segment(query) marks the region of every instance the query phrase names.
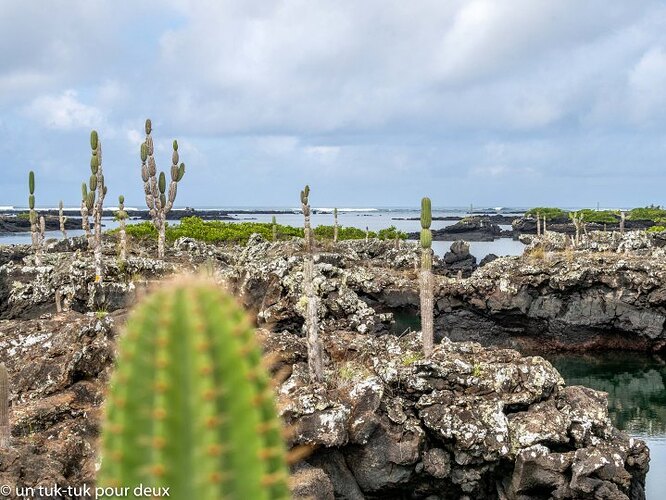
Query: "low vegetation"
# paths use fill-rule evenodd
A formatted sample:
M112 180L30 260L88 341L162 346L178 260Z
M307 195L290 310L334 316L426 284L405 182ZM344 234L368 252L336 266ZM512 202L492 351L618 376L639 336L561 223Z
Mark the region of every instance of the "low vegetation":
M651 205L650 207L635 208L628 212L627 218L631 220L647 220L657 222L666 222L666 210L658 206Z
M541 217L545 216L547 221L555 219L562 218L567 216L567 212L559 208L553 207L536 207L532 208L525 213L525 216L532 216L536 217L537 213Z
M250 236L255 233L260 235L268 240L272 239L273 224L269 223L245 222L240 223L216 221L205 221L198 217L185 217L178 224L166 225L166 240L172 242L181 237L188 237L209 243L220 243L227 242L245 244ZM157 239L158 233L151 221L145 221L126 226L126 234L136 239ZM376 232L369 232L369 237L387 240L400 239L406 239L407 235L392 226ZM366 231L353 227L339 227L338 234L338 240L362 239L366 237ZM277 233L278 239L288 239L294 237L303 237L303 229L284 225L277 225ZM319 226L314 229L315 237L320 240L333 240L333 226ZM111 232L118 232L117 228Z

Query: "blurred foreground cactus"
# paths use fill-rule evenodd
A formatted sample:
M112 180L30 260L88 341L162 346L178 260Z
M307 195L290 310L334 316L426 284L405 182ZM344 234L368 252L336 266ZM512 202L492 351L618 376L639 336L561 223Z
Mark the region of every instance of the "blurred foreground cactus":
M146 203L150 213L152 221L158 233L158 258L163 258L165 250L166 216L173 206L177 193L177 187L185 172L185 163L179 163L178 142L173 140L172 162L170 173L171 178L168 193L166 189L166 177L164 172L160 172L158 177L154 155L154 148L152 136L152 121L148 118L145 123L146 138L140 149L141 163L141 174L144 185Z
M117 213L116 212L116 217L119 222L119 258L123 263L126 259L127 249L126 224L126 220L128 216L124 206L124 196L120 195L118 199L119 201L119 209Z
M420 236L421 250L420 293L420 307L422 338L424 355L428 358L432 353L434 341L433 322L433 287L432 264L433 257L432 244L432 233L430 229L432 220L431 201L428 197L424 197L421 202L421 232Z
M271 384L262 364L261 352L255 343L255 334L247 315L232 297L221 291L215 283L198 278L180 276L150 295L131 315L120 341L116 370L112 376L102 433L102 462L97 484L105 488L139 485L170 488L169 497L177 499L209 500L242 499L262 500L289 498L288 478L281 424L277 415Z
M37 213L35 210L35 176L33 171L29 171L29 217L31 228L31 239L33 251L35 252L35 264L40 265L43 251L43 247L45 228L45 222L43 217L38 218Z
M308 366L310 379L314 382L323 382L323 348L318 334L319 332L317 306L317 297L314 287L314 240L310 222L310 217L311 211L309 203L309 199L310 187L306 185L300 196L304 218L304 234L306 249L303 266L303 286L306 302L306 315L304 327L306 331L306 336L308 352Z

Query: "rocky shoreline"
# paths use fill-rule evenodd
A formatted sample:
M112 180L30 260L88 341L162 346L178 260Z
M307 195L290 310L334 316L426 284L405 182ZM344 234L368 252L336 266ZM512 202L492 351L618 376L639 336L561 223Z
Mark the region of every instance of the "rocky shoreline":
M453 245L448 258L436 259L435 325L441 339L431 360L422 359L419 332L398 336L391 330L397 313L418 313L417 246L379 241L345 241L318 249L315 285L320 302L319 317L326 354L326 383L313 385L307 379L302 296L302 240L272 243L254 235L246 246L213 246L183 237L171 246L164 261L151 258L152 244L139 244L125 264L116 261L114 243L109 237L104 248L106 275L104 283L95 283L93 265L82 238L49 244L41 266L34 266L28 246L3 247L0 256L0 357L10 371L13 448L0 452L0 479L17 484L81 484L94 482L100 407L126 311L153 283L175 272L202 270L230 288L255 315L264 349L280 358L275 370L285 378L278 388L279 411L293 430L290 445L308 445L311 452L292 470L295 498L507 498L642 498L650 453L643 442L616 430L609 421L606 394L581 387L567 387L555 369L540 356L525 356L504 347L661 349L665 346L666 258L655 236L638 236L617 241L602 233L589 240L588 248L569 251L557 236L531 241L525 257L501 257L478 267L462 241ZM535 249L549 248L542 257ZM57 314L56 301L65 311Z

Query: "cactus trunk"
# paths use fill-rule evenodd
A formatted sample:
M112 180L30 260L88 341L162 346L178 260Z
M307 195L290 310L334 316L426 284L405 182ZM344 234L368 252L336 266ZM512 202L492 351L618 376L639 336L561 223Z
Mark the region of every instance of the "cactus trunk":
M333 239L334 243L337 243L338 239L338 211L335 207L333 212L334 218L334 230Z
M541 234L541 223L540 214L541 213L537 212L536 217L536 232L537 236L540 236Z
M128 319L126 330L121 337L116 371L112 376L101 440L101 466L97 483L103 487L139 484L170 487L170 498L205 500L244 499L268 500L289 498L288 477L282 432L269 379L265 371L250 320L234 299L222 292L217 284L193 278L178 277L148 298Z
M272 241L277 241L277 223L276 218L274 215L272 218Z
M432 219L431 206L431 202L429 198L423 198L421 205L421 269L419 274L420 288L420 309L423 350L425 357L430 357L432 353L434 344L433 315L433 293L434 283L432 273L432 262L433 258L432 245L432 234L430 228Z
M126 222L127 214L124 208L124 196L120 194L119 199L119 210L117 214L117 217L119 221L119 257L121 262L125 262L127 257L127 247Z
M64 211L62 199L59 203L59 219L60 229L65 240L67 239L67 235L65 226L67 219L64 215Z
M4 363L0 363L0 449L6 449L10 447L11 443L11 428L9 420L9 390L8 373Z
M301 193L302 210L304 215L304 232L306 251L304 256L303 273L304 284L303 285L305 296L307 302L305 324L308 353L308 362L309 374L312 381L317 383L323 381L323 349L318 334L318 325L317 298L314 287L314 249L312 232L310 224L310 214L309 195L310 189L307 185Z
M620 226L620 233L623 234L624 234L625 230L625 224L626 216L626 212L622 211L620 215L621 215Z

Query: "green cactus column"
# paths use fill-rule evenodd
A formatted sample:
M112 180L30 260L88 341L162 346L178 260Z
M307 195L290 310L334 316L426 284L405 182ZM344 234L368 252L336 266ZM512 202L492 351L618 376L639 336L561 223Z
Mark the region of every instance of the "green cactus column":
M306 302L306 314L304 327L306 332L306 336L308 352L308 365L310 378L314 382L323 382L323 349L319 336L317 304L318 299L315 292L314 283L314 248L313 237L310 222L310 216L311 212L309 202L309 197L310 189L307 184L300 195L304 220L305 253L303 267L303 286Z
M421 202L421 233L420 237L421 251L420 294L420 310L422 337L424 356L429 357L432 353L434 343L433 318L434 305L433 302L433 287L432 262L433 258L432 243L432 233L430 229L432 220L431 201L428 197L424 197Z
M117 213L116 212L116 217L119 222L119 258L122 262L126 262L127 248L126 225L126 220L128 216L124 206L124 196L120 195L118 199L119 201L119 209Z
M281 424L277 415L271 384L265 371L250 320L234 298L221 291L217 284L196 278L177 277L147 298L131 315L120 341L117 365L111 380L101 441L101 467L97 484L102 487L131 487L141 484L154 487L170 487L169 498L199 500L251 499L256 500L284 499L289 497Z
M0 363L0 449L5 449L11 447L11 428L9 418L9 388L8 373L4 363Z
M171 176L168 191L164 172L160 172L158 177L154 154L154 148L152 136L152 121L148 118L145 123L146 138L140 149L141 167L141 174L144 185L144 190L146 202L153 224L158 232L158 258L164 258L165 250L166 217L172 208L177 195L177 188L185 173L185 163L179 163L178 142L173 140L172 163L170 171Z
M337 243L338 239L338 210L337 208L334 208L333 213L334 218L333 239L334 243Z

